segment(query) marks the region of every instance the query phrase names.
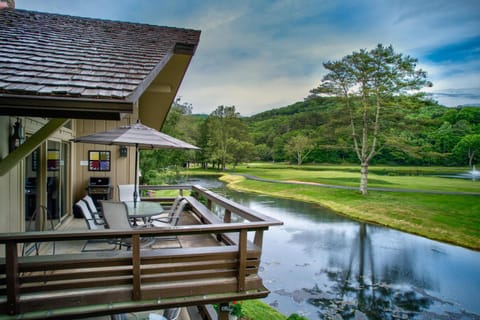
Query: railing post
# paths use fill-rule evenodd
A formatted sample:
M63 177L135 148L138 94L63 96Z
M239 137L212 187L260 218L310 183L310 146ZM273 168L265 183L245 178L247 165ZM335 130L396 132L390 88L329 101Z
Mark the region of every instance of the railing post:
M231 223L231 211L227 209L225 209L224 219L224 223Z
M140 258L140 237L137 233L132 236L132 260L133 282L133 288L132 299L135 301L141 300L142 296L141 289L141 272L140 267L141 263Z
M239 237L239 241L238 245L239 249L239 255L238 260L239 258L238 275L238 289L237 287L238 292L245 291L245 285L247 254L247 230L243 228L240 232Z
M19 279L18 256L17 243L12 241L6 242L6 274L7 296L7 310L8 314L13 315L19 313L19 305L18 307L19 300L20 288Z
M213 209L212 208L212 200L211 199L207 199L207 204L206 205L209 210Z

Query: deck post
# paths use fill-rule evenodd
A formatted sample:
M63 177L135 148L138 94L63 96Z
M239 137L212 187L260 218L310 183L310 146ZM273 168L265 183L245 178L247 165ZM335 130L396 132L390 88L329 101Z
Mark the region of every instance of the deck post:
M8 314L13 315L19 312L18 308L19 296L20 292L18 260L18 256L17 243L13 241L6 242L6 274L7 296L7 310Z
M141 283L140 260L140 236L137 234L132 235L132 261L133 283L133 288L132 299L135 301L141 300L142 296L141 289Z
M238 284L238 289L237 287L238 292L245 291L245 284L246 270L247 248L247 229L243 229L240 231L238 247L239 245L239 257Z

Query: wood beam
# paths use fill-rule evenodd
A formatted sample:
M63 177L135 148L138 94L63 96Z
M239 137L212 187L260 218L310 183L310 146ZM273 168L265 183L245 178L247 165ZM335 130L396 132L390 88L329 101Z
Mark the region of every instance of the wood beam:
M36 132L20 146L12 152L7 155L0 163L0 176L3 176L12 169L22 160L26 157L32 152L40 145L51 135L57 130L63 126L68 120L63 118L55 118L57 119L52 119Z

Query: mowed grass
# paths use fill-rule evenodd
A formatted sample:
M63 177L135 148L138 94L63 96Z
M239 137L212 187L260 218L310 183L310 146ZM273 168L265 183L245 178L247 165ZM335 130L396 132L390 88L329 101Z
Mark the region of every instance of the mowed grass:
M452 175L460 173L466 173L468 168L425 167L401 167L371 166L369 174L369 187L376 187L398 189L431 190L438 191L447 191L480 192L480 182L469 180L439 177L437 175ZM299 181L355 187L358 187L360 182L360 166L321 166L317 165L299 166L284 165L264 163L254 163L252 164L238 166L235 170L236 173L242 173L254 175L262 178L269 179L287 181Z
M309 185L294 185L248 180L240 176L227 174L222 177L234 189L317 203L330 208L339 213L355 219L387 226L400 230L437 240L470 248L480 251L480 196L431 194L425 193L370 191L367 196L362 196L355 190L332 189ZM229 172L253 175L268 179L286 181L301 181L350 186L358 186L359 177L358 166L314 166L302 167L262 164L245 165ZM441 178L421 175L426 172L453 170L464 173L467 168L427 168L423 171L414 167L402 168L392 167L391 171L381 174L370 173L369 186L392 188L440 191L453 191L480 192L480 181ZM373 167L371 172L384 170L389 167ZM418 176L406 175L410 172L417 172Z

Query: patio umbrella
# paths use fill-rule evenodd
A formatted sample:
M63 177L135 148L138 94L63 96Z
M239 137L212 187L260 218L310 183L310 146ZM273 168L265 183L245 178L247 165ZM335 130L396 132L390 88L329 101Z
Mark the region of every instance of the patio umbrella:
M140 149L158 149L162 148L171 149L199 149L198 147L172 137L142 124L138 119L136 124L122 126L118 128L76 138L70 140L75 142L108 145L124 145L135 146L135 180L133 197L134 199L134 207L136 207L137 198L138 194L137 187L138 154Z

